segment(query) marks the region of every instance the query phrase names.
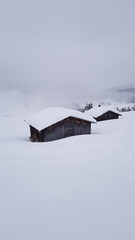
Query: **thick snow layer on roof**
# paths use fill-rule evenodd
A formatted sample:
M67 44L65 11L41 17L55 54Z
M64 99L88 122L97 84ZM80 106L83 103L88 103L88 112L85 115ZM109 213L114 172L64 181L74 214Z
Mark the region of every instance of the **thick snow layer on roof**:
M24 120L27 122L27 123L35 128L40 131L68 117L73 117L84 120L94 123L96 123L95 119L91 116L88 116L87 114L79 112L79 111L71 109L63 108L59 108L56 107L52 108L47 108L41 111L34 114L33 114Z
M120 112L115 109L108 106L102 106L104 107L99 106L101 107L97 106L99 107L94 107L89 110L84 113L86 113L96 118L100 116L109 111L113 112L119 115L121 115Z

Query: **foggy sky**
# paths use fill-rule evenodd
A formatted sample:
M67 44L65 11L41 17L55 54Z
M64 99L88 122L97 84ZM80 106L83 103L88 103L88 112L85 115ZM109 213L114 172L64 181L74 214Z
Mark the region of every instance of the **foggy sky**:
M21 1L15 0L4 0L0 5L0 88L7 90L17 90L26 93L40 93L45 95L48 100L54 98L62 98L77 97L83 95L88 95L95 90L99 90L120 85L134 83L135 78L135 1L133 0L70 0L54 0L44 1L25 0Z

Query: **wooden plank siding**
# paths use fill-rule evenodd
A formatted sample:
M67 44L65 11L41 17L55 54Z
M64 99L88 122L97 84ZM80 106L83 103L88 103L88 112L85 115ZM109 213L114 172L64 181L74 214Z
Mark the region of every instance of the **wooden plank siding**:
M30 140L33 141L42 142L46 142L60 139L72 136L86 134L90 134L91 132L91 123L87 121L71 117L69 117L65 119L52 125L47 128L46 128L41 131L40 132L31 126L30 127L30 131L31 135Z
M30 124L30 141L35 142L41 142L42 138L41 140L41 133L36 129L32 126Z

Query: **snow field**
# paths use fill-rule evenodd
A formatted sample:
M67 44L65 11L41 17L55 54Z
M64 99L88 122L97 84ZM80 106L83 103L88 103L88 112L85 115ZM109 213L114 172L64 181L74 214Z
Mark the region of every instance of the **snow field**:
M96 124L92 124L92 134L88 135L72 137L65 139L47 143L32 143L28 141L29 133L29 129L27 125L23 120L25 117L0 118L1 133L0 136L0 234L0 239L5 240L41 240L45 239L50 240L56 239L61 240L80 240L84 239L101 240L128 240L135 240L135 234L134 226L135 218L135 152L134 148L135 122L135 112L124 113L120 120L112 120Z

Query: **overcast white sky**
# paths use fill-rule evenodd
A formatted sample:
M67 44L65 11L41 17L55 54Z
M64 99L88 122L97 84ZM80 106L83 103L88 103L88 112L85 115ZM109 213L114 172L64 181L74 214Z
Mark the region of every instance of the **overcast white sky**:
M40 0L36 1L32 0L3 0L0 4L0 85L1 89L14 90L18 90L27 93L40 92L45 95L48 100L52 98L60 98L77 97L81 95L88 95L95 90L99 90L120 85L135 83L135 0L53 0Z

